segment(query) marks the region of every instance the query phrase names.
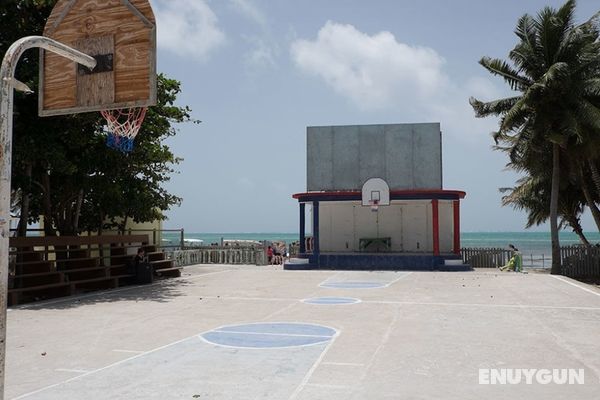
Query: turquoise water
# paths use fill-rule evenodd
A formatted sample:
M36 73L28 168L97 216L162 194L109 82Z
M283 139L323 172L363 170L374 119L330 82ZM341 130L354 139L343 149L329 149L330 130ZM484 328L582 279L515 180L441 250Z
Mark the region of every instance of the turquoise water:
M263 240L272 241L284 241L288 243L299 240L299 235L296 233L191 233L185 232L185 239L200 239L204 241L204 245L209 245L212 243L220 243L222 239L229 239L265 241ZM170 233L163 233L163 239L167 239L177 243L180 239L180 233Z
M550 251L551 245L549 232L463 232L461 235L461 243L462 247L496 247L505 248L510 244L515 245L525 255L529 254L540 255L550 255ZM206 246L212 243L220 243L221 239L234 239L280 241L284 241L288 243L298 240L298 233L191 233L185 232L185 238L203 239ZM561 246L580 244L578 237L573 232L560 232L560 239ZM591 243L600 243L600 233L596 232L589 232L585 234ZM165 233L162 238L178 242L180 237L180 233Z

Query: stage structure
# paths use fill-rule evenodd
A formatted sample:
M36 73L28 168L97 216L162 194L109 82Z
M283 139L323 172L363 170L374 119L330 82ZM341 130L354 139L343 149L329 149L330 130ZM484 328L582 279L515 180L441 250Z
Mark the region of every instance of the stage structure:
M440 123L307 127L307 192L292 195L299 202L300 257L310 261L292 264L287 267L358 269L440 269L449 270L466 269L458 262L460 250L460 200L466 196L464 191L443 189L441 132ZM307 212L313 235L307 236Z

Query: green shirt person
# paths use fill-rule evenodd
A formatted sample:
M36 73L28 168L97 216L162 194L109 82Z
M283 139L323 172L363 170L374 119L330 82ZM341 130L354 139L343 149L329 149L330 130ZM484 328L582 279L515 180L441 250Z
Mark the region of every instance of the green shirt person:
M501 271L509 271L522 272L522 259L521 254L517 248L513 244L509 244L508 248L512 251L512 255L510 259L507 264L500 268Z

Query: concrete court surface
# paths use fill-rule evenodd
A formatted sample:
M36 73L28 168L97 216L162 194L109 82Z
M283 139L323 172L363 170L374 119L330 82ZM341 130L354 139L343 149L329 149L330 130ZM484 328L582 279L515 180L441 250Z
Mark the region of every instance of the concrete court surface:
M291 399L304 400L389 399L598 399L600 386L600 289L568 279L541 274L500 273L482 270L458 273L426 272L284 271L277 267L187 266L182 278L161 281L151 286L125 288L89 295L15 307L8 311L6 399ZM548 384L479 385L479 368L585 369L585 383L572 385ZM346 305L331 297L356 299ZM302 300L317 298L316 304Z

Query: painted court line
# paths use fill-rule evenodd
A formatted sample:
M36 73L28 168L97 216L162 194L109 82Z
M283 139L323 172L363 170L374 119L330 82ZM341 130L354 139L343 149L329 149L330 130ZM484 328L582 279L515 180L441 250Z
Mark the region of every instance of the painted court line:
M289 398L289 400L293 400L297 398L297 397L308 383L312 376L323 360L325 356L339 335L340 332L336 330L335 335L331 339L319 357L304 377L300 384L292 394Z
M504 308L534 309L582 310L599 311L600 307L588 307L566 306L554 306L532 305L491 304L473 303L457 303L435 302L420 302L398 301L388 301L366 300L365 299L364 304L378 304L401 305L420 305L443 306L475 307Z
M558 280L559 280L572 286L576 287L589 293L593 294L597 296L600 296L600 292L594 291L590 289L584 287L569 281L559 276L551 275L549 276L551 277Z
M61 385L67 383L77 380L82 378L108 369L138 358L143 356L149 354L168 348L177 344L196 338L199 334L195 334L195 335L185 338L151 350L138 354L116 362L100 368L93 370L87 372L75 377L50 385L41 388L21 395L12 399L13 400L19 400ZM202 333L203 334L211 331L207 331Z
M324 362L321 364L325 365L342 366L347 366L362 367L366 364L360 363L354 363L336 362Z
M399 316L399 311L400 307L396 306L392 320L389 324L383 337L381 341L378 345L376 349L371 356L366 366L363 370L361 376L359 380L360 384L365 380L368 374L381 353L387 345L390 339L391 334L394 328L397 323Z
M243 335L249 335L272 336L296 337L324 338L330 338L333 336L321 335L300 334L286 333L280 333L258 332L245 332L235 331L219 330L215 330L211 332L224 333L231 333Z
M315 305L334 305L332 306L341 305L352 305L360 303L361 301L360 299L348 297L314 297L310 298L306 298L299 301L306 304Z
M506 308L541 309L574 310L595 311L600 310L600 307L568 306L546 306L542 305L496 304L468 303L433 302L390 301L382 300L361 300L361 303L366 304L384 304L417 305L450 306L475 307ZM233 297L220 297L220 300L249 301L258 301L281 302L293 301L298 302L298 299L282 298ZM212 297L204 297L207 298L214 298ZM280 310L275 313L278 313L282 310Z
M81 373L87 373L91 371L89 370L73 369L69 369L59 368L57 369L55 369L55 371L60 372L64 372Z
M366 280L364 281L356 280L338 281L332 280L336 275L325 280L318 285L319 287L328 288L332 288L351 289L355 288L360 289L376 289L385 288L389 287L400 280L405 278L413 273L412 271L404 272L399 272L400 276L393 280L388 282L372 280ZM359 284L363 284L367 286L361 287L352 287L352 285L356 285ZM349 287L342 287L346 285Z
M332 389L341 389L345 390L349 388L348 386L340 385L323 384L311 383L307 383L306 386L315 387L315 388Z
M245 350L255 351L276 350L283 350L291 348L299 348L317 346L331 341L331 337L327 337L328 340L325 340L315 343L300 344L277 346L267 347L243 346L226 344L216 343L204 338L203 336L197 337L203 342L209 345L238 350L240 349Z
M111 351L115 352L126 353L130 353L139 354L145 352L143 351L132 350L118 349L114 349Z
M294 301L289 304L281 309L275 311L266 316L267 317L262 318L263 321L267 321L280 314L284 313L293 307L297 304L297 301Z
M401 276L387 284L386 287L388 287L400 280L407 277L408 276L412 274L412 272L408 272L404 273L404 271L401 275Z

